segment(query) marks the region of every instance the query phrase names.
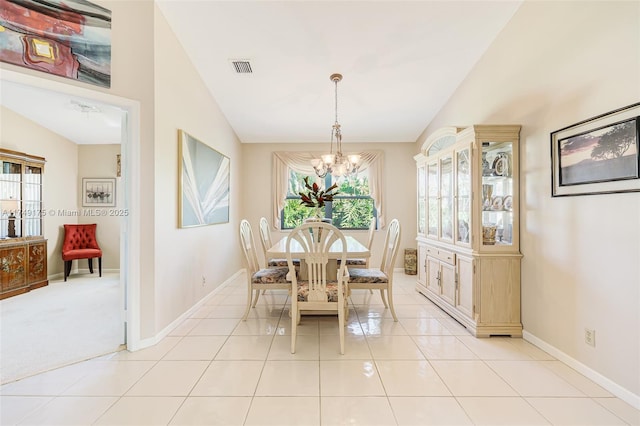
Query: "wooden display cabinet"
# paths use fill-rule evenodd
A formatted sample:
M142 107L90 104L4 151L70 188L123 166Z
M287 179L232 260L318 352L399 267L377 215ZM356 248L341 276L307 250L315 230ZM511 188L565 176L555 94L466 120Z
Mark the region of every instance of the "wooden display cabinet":
M29 291L33 289L48 285L47 274L47 242L43 236L42 178L44 170L44 158L4 149L0 149L0 300Z
M431 300L479 337L501 335L522 336L520 313L520 267L521 255L519 249L519 125L475 125L467 128L448 127L438 130L426 140L419 155L414 157L417 163L418 273L416 289Z

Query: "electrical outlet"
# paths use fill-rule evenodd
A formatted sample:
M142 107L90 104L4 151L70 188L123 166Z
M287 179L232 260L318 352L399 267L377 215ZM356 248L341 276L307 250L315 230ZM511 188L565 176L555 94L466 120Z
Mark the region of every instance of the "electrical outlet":
M595 330L585 328L585 343L588 345L595 347L596 343L595 338Z
M206 283L206 279L204 275L202 277L202 286L204 287Z

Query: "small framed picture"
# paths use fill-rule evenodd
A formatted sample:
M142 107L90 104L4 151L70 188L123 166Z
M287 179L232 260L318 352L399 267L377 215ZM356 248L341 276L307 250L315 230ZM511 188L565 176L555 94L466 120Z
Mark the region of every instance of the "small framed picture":
M116 204L116 178L82 178L82 203L83 207L114 207Z
M552 175L552 197L640 191L640 102L578 123L551 133Z

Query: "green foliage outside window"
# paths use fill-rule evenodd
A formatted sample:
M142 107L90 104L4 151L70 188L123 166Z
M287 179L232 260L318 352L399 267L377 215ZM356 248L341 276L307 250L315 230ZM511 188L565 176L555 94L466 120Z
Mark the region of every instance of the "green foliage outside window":
M367 229L372 218L375 214L373 200L370 196L368 178L364 173L356 178L344 179L339 183L339 192L333 198L333 202L327 202L323 210L324 216L330 218L335 226L342 229ZM282 212L282 229L290 229L302 224L303 220L314 215L314 209L300 204L300 197L298 193L305 190L304 183L305 174L290 172L289 189L286 203ZM333 183L330 176L324 179L320 179L310 176L310 182L316 181L326 189Z

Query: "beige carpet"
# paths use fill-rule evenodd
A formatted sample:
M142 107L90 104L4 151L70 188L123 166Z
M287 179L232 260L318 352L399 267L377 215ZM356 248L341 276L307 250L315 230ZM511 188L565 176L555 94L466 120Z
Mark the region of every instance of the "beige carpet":
M117 351L123 342L124 335L122 313L123 309L120 305L119 275L115 273L104 273L101 278L94 269L94 274L73 272L66 283L61 280L50 281L49 286L0 301L0 380L2 384L65 365L108 353Z

